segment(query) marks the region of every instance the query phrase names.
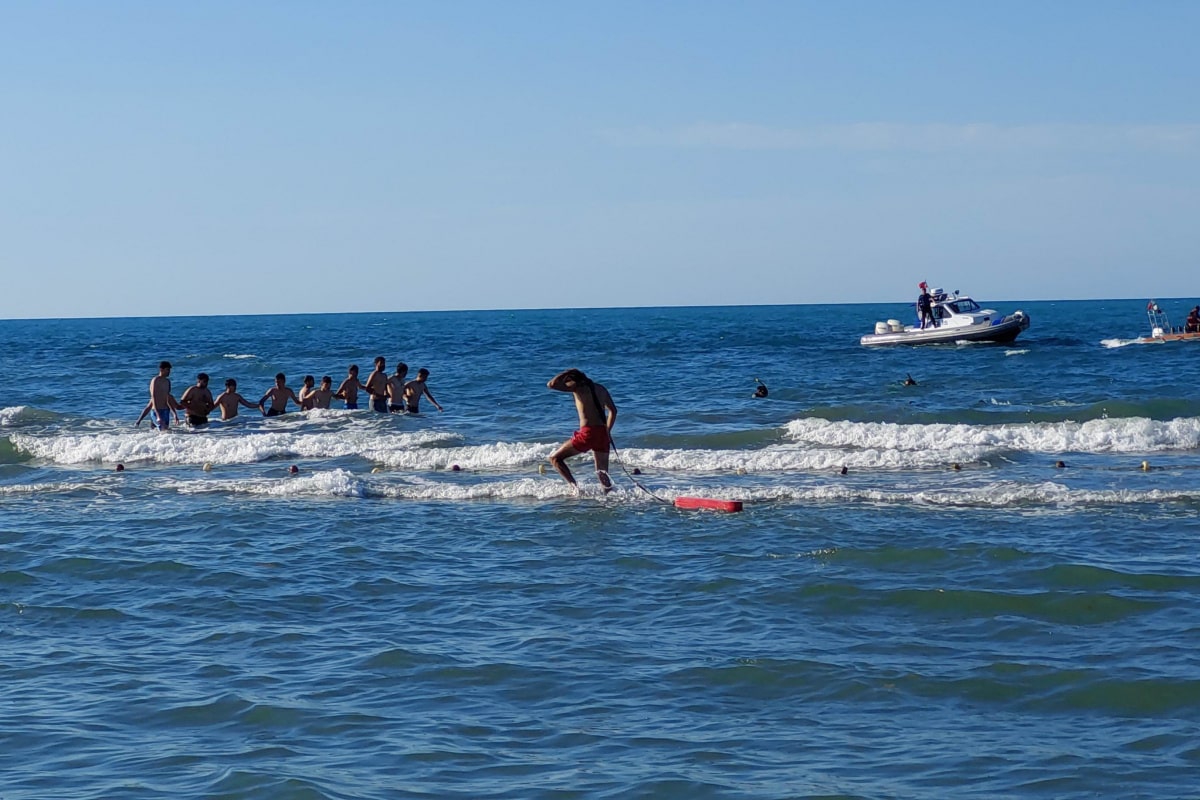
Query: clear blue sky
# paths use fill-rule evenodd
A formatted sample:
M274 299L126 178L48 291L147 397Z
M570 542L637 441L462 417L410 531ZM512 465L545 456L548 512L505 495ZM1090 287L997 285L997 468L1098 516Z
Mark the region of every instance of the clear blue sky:
M0 318L31 317L371 311L599 306L909 301L922 278L988 299L1200 296L1200 60L1194 56L1200 2L589 2L0 2Z

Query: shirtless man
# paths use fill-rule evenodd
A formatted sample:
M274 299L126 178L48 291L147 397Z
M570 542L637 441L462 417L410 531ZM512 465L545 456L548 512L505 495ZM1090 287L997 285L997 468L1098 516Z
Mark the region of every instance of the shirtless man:
M187 388L179 400L179 404L185 411L188 424L193 427L200 427L208 424L208 415L213 409L215 405L211 392L208 388L209 376L205 373L198 373L196 384Z
M298 395L300 404L300 411L306 411L315 408L315 400L313 396L316 392L315 385L315 379L313 375L307 375L303 378L302 387Z
M329 409L333 392L331 387L332 379L330 376L323 376L319 387L310 392L310 396L314 409Z
M286 413L289 398L299 406L301 402L293 390L286 386L286 378L284 373L278 373L275 377L275 386L268 390L260 400L258 406L266 417L278 416ZM269 398L271 402L271 407L265 409L264 405Z
M159 366L159 374L150 380L149 387L150 399L134 426L138 425L152 410L155 415L153 424L159 431L169 430L170 416L173 411L177 422L179 421L178 409L181 407L171 394L171 383L169 377L172 368L170 362L163 360Z
M234 419L238 414L239 405L249 408L259 408L254 404L247 400L237 392L237 381L231 378L225 381L225 389L214 401L214 406L220 410L222 421Z
M342 382L334 396L345 401L345 409L353 410L358 408L357 401L357 397L359 389L368 389L365 385L360 382L358 378L359 370L358 366L351 364L348 369L348 377Z
M549 456L549 460L557 472L578 492L576 482L564 460L572 456L590 450L593 454L597 475L606 493L612 489L612 483L608 475L609 453L611 442L610 433L617 416L617 409L606 387L592 381L578 369L569 369L552 378L546 386L552 390L572 393L578 413L580 427L570 439Z
M395 374L388 379L387 391L389 403L388 410L392 413L399 413L405 410L403 397L408 367L404 362L398 362L395 369Z
M419 402L422 395L428 397L430 401L440 412L444 410L429 391L426 382L429 372L427 368L420 368L417 374L417 378L405 384L403 396L406 411L410 414L419 414Z
M386 373L386 363L384 357L379 356L374 359L374 370L369 376L365 386L366 391L370 394L372 409L379 413L388 413L387 393L388 383L388 377Z

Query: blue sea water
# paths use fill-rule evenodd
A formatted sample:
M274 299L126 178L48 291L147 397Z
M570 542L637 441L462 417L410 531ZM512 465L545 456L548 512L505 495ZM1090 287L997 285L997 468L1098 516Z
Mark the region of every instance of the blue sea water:
M1200 764L1200 394L1195 387L1200 344L1143 345L1143 300L987 304L1030 312L1033 326L1013 344L868 349L857 342L878 320L912 313L901 304L15 321L0 324L0 798L695 798L1196 797ZM134 425L159 359L171 359L176 396L202 370L257 400L282 370L294 387L305 373L342 379L351 361L368 370L375 355L431 369L430 389L446 409L412 416L337 410L158 432ZM575 365L607 385L618 403L614 494L602 496L586 456L574 460L583 498L540 465L576 425L570 397L545 389L551 375ZM677 511L669 501L686 494L744 500L742 514ZM1180 320L1193 301L1159 301ZM768 399L752 398L756 377L771 387Z

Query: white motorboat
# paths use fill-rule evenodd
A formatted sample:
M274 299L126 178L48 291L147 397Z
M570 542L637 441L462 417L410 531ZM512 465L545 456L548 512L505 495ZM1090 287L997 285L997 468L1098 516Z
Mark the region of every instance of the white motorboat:
M957 291L950 295L940 289L934 289L931 298L931 307L935 324L922 329L919 320L913 325L906 325L895 319L875 323L875 332L861 337L860 344L867 345L925 344L967 341L994 342L1010 342L1030 326L1030 316L1019 309L1007 317L994 310L983 308L969 296L960 295Z

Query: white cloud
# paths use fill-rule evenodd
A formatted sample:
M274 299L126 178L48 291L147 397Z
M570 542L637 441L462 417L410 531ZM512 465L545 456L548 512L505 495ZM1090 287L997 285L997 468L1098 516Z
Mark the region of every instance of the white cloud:
M1200 124L1128 125L1039 124L1003 125L988 123L947 124L910 124L880 122L778 127L742 123L701 123L675 128L634 128L603 131L602 136L613 145L629 147L686 147L749 150L833 150L867 152L951 152L1054 150L1064 149L1107 152L1128 151L1156 151L1189 154L1200 152Z

